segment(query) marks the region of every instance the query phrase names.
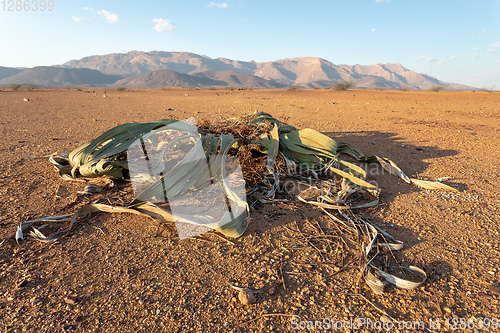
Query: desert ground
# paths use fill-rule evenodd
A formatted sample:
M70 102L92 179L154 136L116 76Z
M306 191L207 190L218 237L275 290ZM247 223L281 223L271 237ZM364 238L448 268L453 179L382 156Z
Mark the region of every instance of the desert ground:
M308 236L323 232L339 235L333 222L317 209L292 198L286 204L274 203L255 205L251 212L251 223L239 239L226 240L212 232L193 239L179 240L173 225L163 225L152 219L129 214L92 213L81 217L71 233L54 243L44 244L32 239L25 231L25 241L8 240L0 247L0 330L8 332L292 332L328 319L333 323L360 319L380 323L395 319L393 331L487 331L499 326L500 164L500 92L474 92L285 90L165 90L107 91L88 88L26 91L0 91L0 128L2 140L0 147L0 240L14 234L19 222L49 216L70 214L83 205L97 199L104 203L120 204L121 195L131 194L127 184L120 184L95 198L79 193L87 184L62 180L45 156L70 150L119 124L169 118L216 121L260 110L299 128L313 128L337 140L351 143L366 154L390 158L412 177L429 180L447 177L445 183L458 189L458 193L422 190L387 174L369 174L382 190L380 204L361 213L403 243L405 248L396 255L401 264L421 267L428 274L425 283L413 291L389 287L383 295L376 295L360 280L357 266L348 264L355 256L341 244L344 238L336 237L336 241L304 241ZM243 306L238 299L238 292L230 284L262 291L254 304ZM371 332L378 328L360 325L350 331ZM426 328L418 327L424 321Z

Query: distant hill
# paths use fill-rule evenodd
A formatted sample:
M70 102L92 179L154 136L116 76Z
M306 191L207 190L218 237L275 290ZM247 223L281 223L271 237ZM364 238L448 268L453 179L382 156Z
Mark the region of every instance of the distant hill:
M88 68L98 70L106 74L122 75L128 77L166 69L180 73L196 75L201 72L207 71L205 76L218 80L212 72L219 72L232 71L238 73L256 76L270 81L275 85L289 86L293 85L308 88L320 88L330 86L336 82L347 80L355 82L357 88L376 89L400 89L404 87L415 89L427 89L436 85L441 85L448 89L472 89L471 87L450 83L443 82L429 75L417 73L406 68L400 64L352 65L336 65L324 59L312 57L282 59L274 61L257 63L252 61L248 62L223 58L213 59L206 56L185 52L172 52L154 51L148 52L132 51L124 54L118 53L92 56L70 61L62 65L63 67Z
M159 88L167 86L192 87L211 86L219 82L205 78L194 77L188 74L180 73L167 69L163 70L158 70L147 73L146 74L138 75L120 80L114 83L114 86L134 87L149 88Z
M112 75L104 74L96 70L85 68L71 68L53 67L41 66L28 69L25 70L12 76L7 77L0 80L0 85L6 85L14 83L21 84L31 84L43 86L64 86L87 85L105 85L112 84L123 77L119 75Z
M22 71L21 69L9 67L4 67L0 66L0 80L17 74Z
M256 76L238 73L233 71L218 71L208 70L191 72L190 74L180 73L167 69L155 71L127 78L118 81L113 84L114 88L121 86L131 88L161 88L167 86L192 87L228 87L265 88L278 88L283 86L268 80L263 79Z
M394 64L380 64L364 66L358 65L349 66L347 65L341 65L339 66L352 75L354 80L361 80L367 82L366 77L377 79L376 84L382 85L388 88L393 88L398 89L403 86L407 86L416 89L427 89L437 85L441 85L451 90L468 90L474 88L463 85L444 82L426 74L421 74L410 70L397 63ZM372 84L365 83L365 88L371 88L375 82L374 80ZM362 82L359 82L356 87L364 87Z
M240 73L233 70L216 71L214 70L204 70L200 71L194 71L189 73L193 76L202 77L222 82L224 86L240 87L255 88L281 88L285 86L273 80L265 79L255 75Z

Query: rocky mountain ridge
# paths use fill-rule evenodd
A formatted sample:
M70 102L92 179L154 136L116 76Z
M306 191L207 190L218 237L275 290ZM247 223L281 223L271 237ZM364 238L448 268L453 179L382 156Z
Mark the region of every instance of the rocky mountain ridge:
M421 74L410 70L398 63L392 64L358 65L336 65L322 58L310 57L292 58L266 62L242 61L223 58L214 59L206 56L188 52L140 51L89 56L78 60L72 60L58 66L48 67L43 71L38 67L15 73L16 69L0 67L0 85L11 83L27 83L44 85L67 86L82 84L99 86L108 85L141 88L156 88L166 86L197 87L218 87L275 88L294 86L305 88L324 88L341 81L353 81L356 88L369 89L405 89L424 90L439 85L451 90L467 90L473 88L462 85L444 82L426 74ZM92 75L88 72L78 72L78 70L93 70ZM54 68L61 68L59 72Z

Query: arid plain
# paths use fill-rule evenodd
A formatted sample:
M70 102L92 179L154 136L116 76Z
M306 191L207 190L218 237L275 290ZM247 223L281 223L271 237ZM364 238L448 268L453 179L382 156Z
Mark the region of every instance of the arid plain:
M359 274L356 266L345 266L352 253L321 254L320 243L303 242L304 235L314 234L315 224L332 233L337 229L319 210L294 200L286 204L257 205L251 212L250 226L242 237L228 242L213 234L202 235L202 239L179 240L172 225L163 226L151 219L124 214L93 213L83 216L70 234L53 244L42 244L25 235L26 241L7 240L0 248L0 328L6 332L156 332L289 332L301 324L328 319L332 322L363 318L382 322L390 317L402 322L424 322L432 331L462 330L459 325L467 319L479 328L481 318L495 319L500 312L499 266L500 226L500 92L453 92L348 90L343 92L327 90L153 90L117 91L61 89L13 92L8 90L0 91L0 128L2 140L0 147L0 240L13 234L19 222L47 216L69 214L94 199L79 193L87 184L63 181L46 158L35 158L71 150L118 124L168 118L216 121L260 110L299 128L313 128L337 140L351 143L366 154L384 156L396 162L409 176L429 180L448 177L444 182L458 189L458 193L427 191L404 183L398 178L383 173L369 176L381 186L381 204L363 213L381 228L406 244L398 257L403 266L415 265L424 269L429 277L423 286L411 291L389 288L384 295L376 295L361 281L357 284ZM253 305L242 306L230 284L264 290ZM104 203L119 203L120 195L129 191L125 183L96 197ZM361 326L359 332L374 330Z

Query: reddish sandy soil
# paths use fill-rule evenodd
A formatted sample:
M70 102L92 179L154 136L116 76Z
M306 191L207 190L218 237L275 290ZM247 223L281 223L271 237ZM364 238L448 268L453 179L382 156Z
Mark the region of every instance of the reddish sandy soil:
M116 125L128 122L142 122L171 117L219 120L256 111L264 111L299 128L309 127L320 131L337 140L351 143L367 154L374 154L392 159L410 176L430 180L450 176L446 183L458 189L459 193L426 191L403 183L400 179L386 174L370 175L382 188L380 206L362 213L377 225L405 243L405 248L396 256L404 266L413 264L424 269L429 277L423 286L410 291L390 287L383 295L375 295L362 281L357 285L359 274L355 266L344 266L355 255L346 249L339 237L326 241L305 242L304 237L322 232L339 235L335 225L317 209L293 200L287 204L257 205L251 212L251 224L243 236L229 242L212 233L193 239L179 240L173 225L160 225L157 221L127 214L94 213L83 216L69 235L52 244L42 244L26 235L20 246L11 238L0 247L0 329L5 332L287 332L327 318L332 322L365 318L374 322L388 319L380 310L396 320L394 331L403 331L397 324L422 321L433 331L462 331L464 320L472 327L480 325L480 318L490 318L493 325L499 316L500 174L500 94L481 92L409 92L300 90L206 91L106 91L61 90L0 91L0 128L2 140L0 147L0 239L13 235L19 222L41 217L73 213L79 207L95 199L78 193L86 184L62 181L46 158L32 157L71 150ZM230 284L264 291L253 305L242 306ZM131 190L125 184L97 197L102 203L117 202ZM362 325L358 331L377 331Z

